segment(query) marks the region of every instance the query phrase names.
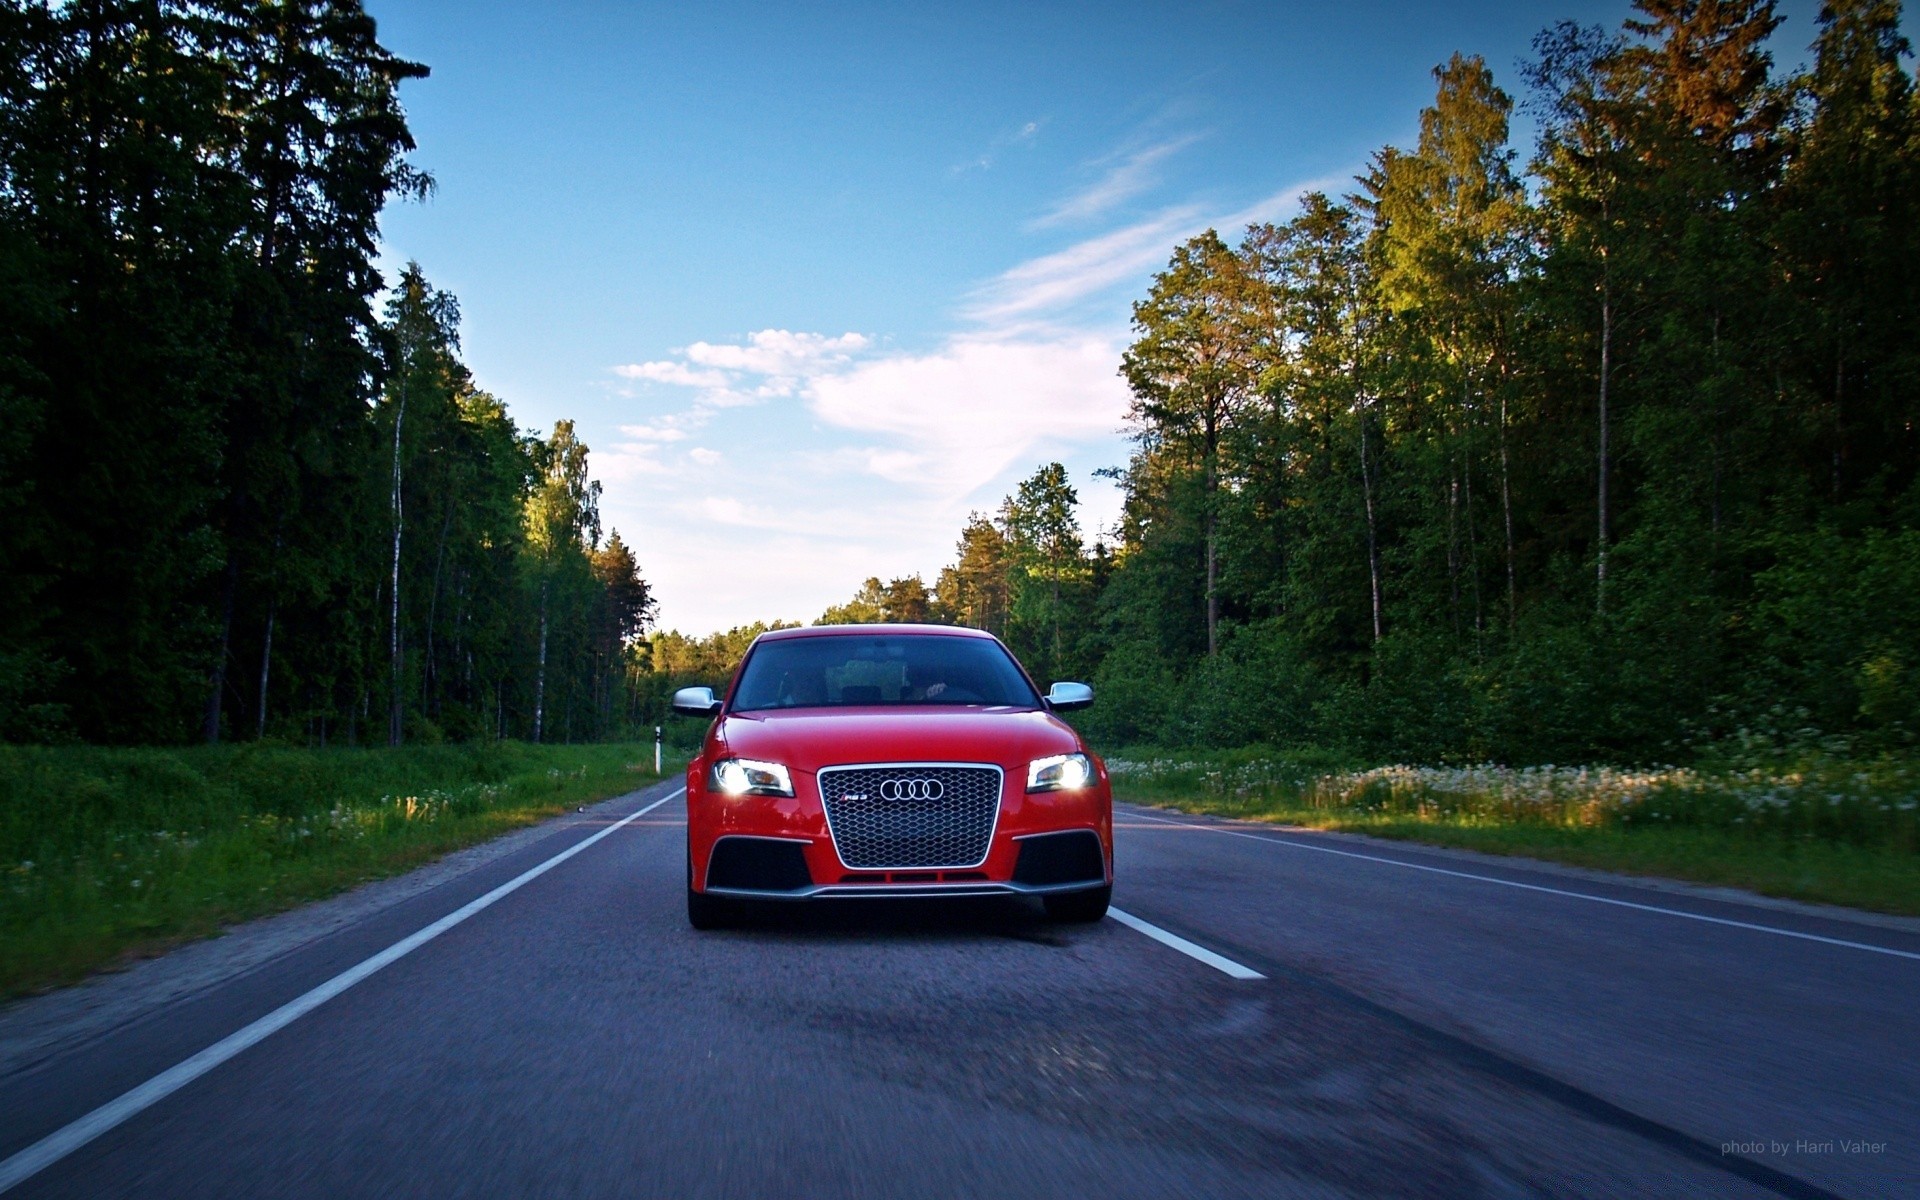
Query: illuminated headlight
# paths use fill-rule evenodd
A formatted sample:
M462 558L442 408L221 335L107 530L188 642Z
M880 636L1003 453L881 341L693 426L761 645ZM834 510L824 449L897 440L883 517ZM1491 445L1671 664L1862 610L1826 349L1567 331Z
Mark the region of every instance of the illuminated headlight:
M1086 754L1074 753L1035 760L1029 764L1027 792L1042 792L1079 789L1085 787L1094 777L1092 765Z
M778 763L731 758L718 761L712 767L709 778L709 788L733 796L751 795L794 796L789 769Z

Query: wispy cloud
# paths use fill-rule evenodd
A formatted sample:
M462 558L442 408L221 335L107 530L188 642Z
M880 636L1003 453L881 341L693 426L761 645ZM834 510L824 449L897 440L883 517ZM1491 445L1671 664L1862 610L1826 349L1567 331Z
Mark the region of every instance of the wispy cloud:
M1038 229L1090 219L1104 214L1118 205L1146 191L1160 181L1159 165L1175 153L1199 140L1199 135L1188 135L1167 140L1118 156L1120 160L1107 167L1098 181L1084 190L1063 200L1047 213L1030 223L1029 228Z
M1166 259L1175 241L1202 219L1203 209L1192 205L1165 210L1154 217L1018 264L976 290L962 313L982 324L995 324L1057 310L1123 281L1134 280Z
M987 149L950 168L950 175L964 175L972 172L990 170L996 163L999 152L1012 147L1030 145L1036 141L1045 120L1028 120L1014 130L999 135L992 139Z
M1193 203L1169 208L1145 219L1018 264L974 290L962 312L982 326L1009 326L1067 312L1075 305L1122 285L1136 286L1146 276L1166 264L1175 245L1211 226L1232 241L1246 225L1282 219L1295 209L1302 195L1314 190L1336 190L1349 181L1342 177L1311 181L1270 194L1242 208L1223 212Z

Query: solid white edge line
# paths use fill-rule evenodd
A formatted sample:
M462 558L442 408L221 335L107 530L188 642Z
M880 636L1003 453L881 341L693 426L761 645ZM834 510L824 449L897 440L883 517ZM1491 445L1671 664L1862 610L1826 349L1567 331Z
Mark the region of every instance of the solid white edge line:
M581 841L283 1005L232 1034L0 1162L0 1193L8 1190L60 1160L399 959L642 816L685 793L684 786Z
M1110 905L1107 915L1150 938L1239 980L1260 980L1267 977L1236 962Z
M1920 961L1920 953L1680 910L1443 868L1305 843L1284 837L1268 836L1212 826L1179 821L1139 813L1143 818L1178 827L1235 836L1270 844L1334 855L1482 882L1714 924Z

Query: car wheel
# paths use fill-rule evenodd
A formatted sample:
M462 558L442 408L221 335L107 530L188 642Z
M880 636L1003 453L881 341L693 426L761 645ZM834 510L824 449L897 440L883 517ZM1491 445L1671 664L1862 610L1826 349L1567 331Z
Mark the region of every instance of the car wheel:
M691 865L689 859L687 893L687 915L689 923L694 929L705 931L725 928L731 924L735 915L733 903L726 898L708 895L694 891L691 885Z
M1089 923L1101 920L1107 913L1110 903L1112 888L1108 885L1097 889L1044 896L1043 900L1047 914L1054 921L1078 923Z

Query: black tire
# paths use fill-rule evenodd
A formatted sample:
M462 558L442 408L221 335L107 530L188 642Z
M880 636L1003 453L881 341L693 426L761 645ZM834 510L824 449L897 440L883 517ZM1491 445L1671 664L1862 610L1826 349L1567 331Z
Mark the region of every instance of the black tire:
M691 863L688 859L687 914L689 923L694 929L703 931L723 929L733 924L736 917L735 906L728 898L708 895L694 891L691 885Z
M1096 889L1043 896L1043 901L1048 917L1054 921L1074 923L1091 923L1104 919L1110 904L1112 888L1108 885Z

